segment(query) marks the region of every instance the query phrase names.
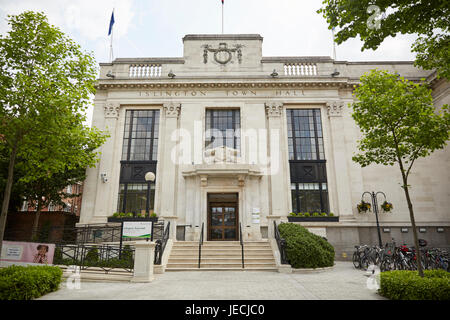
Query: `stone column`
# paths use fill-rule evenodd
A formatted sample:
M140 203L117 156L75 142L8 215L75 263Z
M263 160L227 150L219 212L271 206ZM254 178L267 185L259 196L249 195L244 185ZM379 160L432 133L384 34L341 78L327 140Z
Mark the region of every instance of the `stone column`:
M103 145L101 149L101 158L99 162L99 175L96 180L98 184L95 204L94 215L88 223L106 223L107 217L113 213L111 206L110 195L117 193L117 190L112 190L112 172L115 159L115 145L117 124L119 116L120 104L116 103L107 103L104 109L105 123L104 128L110 135L110 136ZM105 178L101 177L105 174Z
M176 191L177 187L178 155L177 145L178 133L175 142L172 138L174 133L178 128L178 119L181 109L181 104L177 103L167 103L163 105L165 117L164 130L164 137L163 150L161 160L164 169L160 171L162 176L156 178L161 180L161 188L159 193L160 197L161 211L161 216L176 216Z
M177 222L178 217L176 216L162 216L163 219L169 222L170 222L169 233L169 239L173 240L171 241L176 241Z
M135 243L134 273L131 282L150 282L154 280L154 260L156 242L140 241Z
M270 185L269 189L270 199L270 215L282 216L286 216L289 210L288 197L290 191L287 184L287 178L286 174L289 174L287 155L288 151L284 129L283 118L283 104L280 102L271 102L265 104L267 118L268 120L268 153L270 164L269 177Z
M331 132L331 136L330 138L333 155L334 172L336 184L336 189L334 194L336 195L338 204L338 213L340 217L347 220L349 219L353 219L351 196L350 173L347 162L348 154L345 143L344 125L343 116L342 117L344 103L341 101L330 101L326 103L328 110L328 114Z

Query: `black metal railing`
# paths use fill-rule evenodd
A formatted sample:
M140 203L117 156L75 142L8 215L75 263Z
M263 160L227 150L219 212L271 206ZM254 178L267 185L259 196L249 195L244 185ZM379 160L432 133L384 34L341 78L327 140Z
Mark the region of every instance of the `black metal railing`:
M278 247L280 254L280 260L281 264L289 264L289 262L287 261L286 252L285 254L286 240L282 238L281 237L278 228L275 221L274 222L274 234Z
M244 270L244 245L242 233L242 227L240 222L239 224L240 240L241 247L242 259L242 267Z
M111 270L117 268L132 272L134 268L134 257L135 249L129 245L127 245L122 248L116 245L96 245L74 244L56 244L53 262L54 265L64 265L68 266L73 265L79 266L81 270L96 267L103 269L107 273Z
M201 234L200 233L199 246L199 253L198 264L198 268L200 268L201 260L201 248L203 244L204 230L204 223L202 223Z
M163 234L160 239L156 240L155 254L154 259L154 264L157 265L161 265L162 259L163 254L168 240L169 239L170 229L170 222L169 220Z

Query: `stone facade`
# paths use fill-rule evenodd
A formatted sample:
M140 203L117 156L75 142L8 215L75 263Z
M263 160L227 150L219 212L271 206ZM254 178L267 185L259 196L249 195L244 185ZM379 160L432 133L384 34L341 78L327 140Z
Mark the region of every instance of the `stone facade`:
M412 62L357 62L335 61L328 57L263 57L261 35L186 35L183 39L185 55L181 58L120 58L111 63L102 64L94 102L93 125L110 133L110 138L101 148L102 155L100 163L94 168L89 168L85 185L80 223L104 223L110 215L118 210L120 174L126 110L160 110L154 211L162 217L175 217L177 225L190 225L186 230L186 240L198 239L201 224L208 221L208 193L238 193L239 220L242 224L244 238L249 240L265 238L270 232L270 216L281 216L284 221L292 208L286 109L320 109L326 167L329 210L340 218L338 223L308 223L307 227L320 229L341 252L350 252L355 244L370 242L376 244L375 218L373 213L359 214L356 208L364 191L383 191L395 209L389 213L380 213L381 226L390 227L393 236L400 227L410 227L409 215L403 191L400 186L401 177L397 167L370 166L364 169L352 161L360 133L351 117L348 105L353 102L352 91L362 74L374 68L395 72L411 80L426 78L432 85L436 108L450 103L449 82L435 79L434 73L415 68ZM449 147L436 152L426 159L418 160L410 178L417 225L427 228L429 234L442 229L433 239L437 246L446 246L449 242L450 212ZM237 151L232 148L205 149L205 114L207 109L227 110L236 108L240 113L240 147ZM254 213L260 215L258 220L251 219Z

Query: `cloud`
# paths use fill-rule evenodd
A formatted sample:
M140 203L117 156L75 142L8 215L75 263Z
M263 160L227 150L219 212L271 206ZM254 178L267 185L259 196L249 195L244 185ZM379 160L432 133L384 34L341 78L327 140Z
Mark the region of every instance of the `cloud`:
M71 0L60 0L56 1L52 0L24 0L12 1L0 0L0 7L4 17L8 14L18 14L24 11L29 10L44 12L47 16L50 23L59 27L64 31L70 33L75 33L86 40L91 41L106 38L108 30L112 9L115 8L115 23L114 28L115 36L120 37L126 35L133 22L134 13L133 10L133 0L110 1L106 0L79 0L75 1ZM6 22L2 21L0 29L2 31L7 29Z

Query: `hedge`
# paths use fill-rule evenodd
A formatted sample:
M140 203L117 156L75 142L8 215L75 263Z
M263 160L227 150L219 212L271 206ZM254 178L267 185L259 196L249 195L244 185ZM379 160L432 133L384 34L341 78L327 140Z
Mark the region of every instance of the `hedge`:
M450 273L444 270L424 270L424 277L422 278L419 276L417 271L397 270L380 273L380 288L378 292L381 295L392 300L450 300Z
M291 223L283 223L279 225L280 236L286 240L286 255L289 262L293 268L314 268L329 267L334 265L335 252L333 246L323 238L310 232L305 228L297 224Z
M63 272L59 267L49 266L19 266L13 265L6 268L0 269L0 300L28 300L37 298L43 295L57 290L61 282Z

